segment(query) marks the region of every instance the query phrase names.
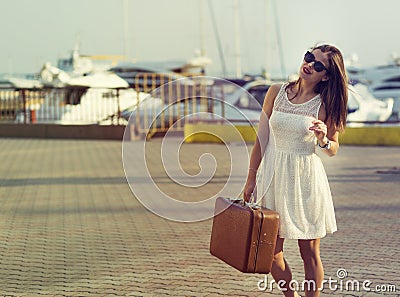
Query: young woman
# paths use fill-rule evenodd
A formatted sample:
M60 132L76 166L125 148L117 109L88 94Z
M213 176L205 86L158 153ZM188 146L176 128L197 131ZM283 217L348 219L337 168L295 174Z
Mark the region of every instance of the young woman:
M334 156L339 149L338 134L345 129L347 110L347 77L341 52L333 45L319 45L306 52L297 81L271 86L267 93L263 106L263 111L268 118L275 140L275 164L272 182L262 199L265 207L275 210L280 214L280 223L273 265L271 273L277 283L283 284L282 290L285 296L298 296L298 293L292 290L293 286L289 286L292 276L291 271L283 255L284 239L297 239L302 259L304 263L305 279L316 284L306 291L306 297L319 296L324 274L323 267L320 257L320 239L328 233L334 233L337 229L335 215L331 194L326 174L320 159L316 154L317 148L329 156ZM259 135L251 153L250 165L244 192L244 200L249 201L256 184L256 174L262 159L265 145L262 140L263 136ZM261 134L268 122L260 120L259 134Z

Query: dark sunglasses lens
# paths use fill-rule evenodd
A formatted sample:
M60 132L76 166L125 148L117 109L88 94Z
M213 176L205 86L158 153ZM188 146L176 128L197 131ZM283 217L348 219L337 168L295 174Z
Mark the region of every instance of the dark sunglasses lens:
M325 66L320 62L316 62L314 65L314 69L318 72L320 72L324 70L325 70Z
M305 55L304 56L304 60L307 64L308 63L314 62L314 66L313 64L314 69L318 72L323 72L321 71L327 70L324 65L320 62L319 61L315 61L315 57L314 54L308 51L307 51Z
M310 52L307 51L304 57L305 62L309 63L314 61L315 59L314 55Z

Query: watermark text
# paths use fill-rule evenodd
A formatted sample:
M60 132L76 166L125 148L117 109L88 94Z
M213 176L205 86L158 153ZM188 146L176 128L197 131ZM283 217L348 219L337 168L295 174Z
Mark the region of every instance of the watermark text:
M348 276L347 270L342 268L337 270L336 277L331 277L323 280L321 285L319 287L314 280L304 280L300 282L294 279L293 279L288 283L284 280L275 281L274 279L268 279L268 275L265 275L264 278L259 280L256 287L261 291L273 291L275 287L282 291L290 290L299 292L303 291L314 291L318 290L321 291L325 290L336 291L361 292L361 291L368 292L374 292L383 293L387 292L394 293L397 289L395 284L378 284L374 285L371 280L366 279L364 280L353 279L347 278Z

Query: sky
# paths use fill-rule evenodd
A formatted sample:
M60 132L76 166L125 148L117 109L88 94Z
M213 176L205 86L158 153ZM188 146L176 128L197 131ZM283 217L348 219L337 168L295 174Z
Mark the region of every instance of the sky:
M0 49L0 73L37 73L45 62L51 62L54 66L58 58L68 55L76 43L80 44L81 53L91 55L125 55L130 59L144 61L188 60L202 49L213 62L206 68L207 73L214 76L235 76L239 64L243 74L260 74L264 68L275 77L287 76L298 70L305 50L318 43L329 43L337 46L346 58L356 55L362 67L388 63L393 54L400 53L400 40L397 35L400 24L400 0L371 1L359 0L236 0L0 0L2 11L0 31L2 38ZM214 25L211 10L215 13ZM236 2L238 9L234 9ZM225 65L225 74L222 60Z

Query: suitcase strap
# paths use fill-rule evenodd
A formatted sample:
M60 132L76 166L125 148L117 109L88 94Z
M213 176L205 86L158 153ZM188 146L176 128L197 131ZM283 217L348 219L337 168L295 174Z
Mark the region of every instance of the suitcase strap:
M256 271L257 261L258 256L259 252L260 240L261 230L263 222L263 218L258 216L258 212L260 211L261 207L258 205L251 204L252 206L248 204L253 213L253 224L251 240L251 245L249 257L249 261L251 261L249 264L251 265L251 269L254 273Z

